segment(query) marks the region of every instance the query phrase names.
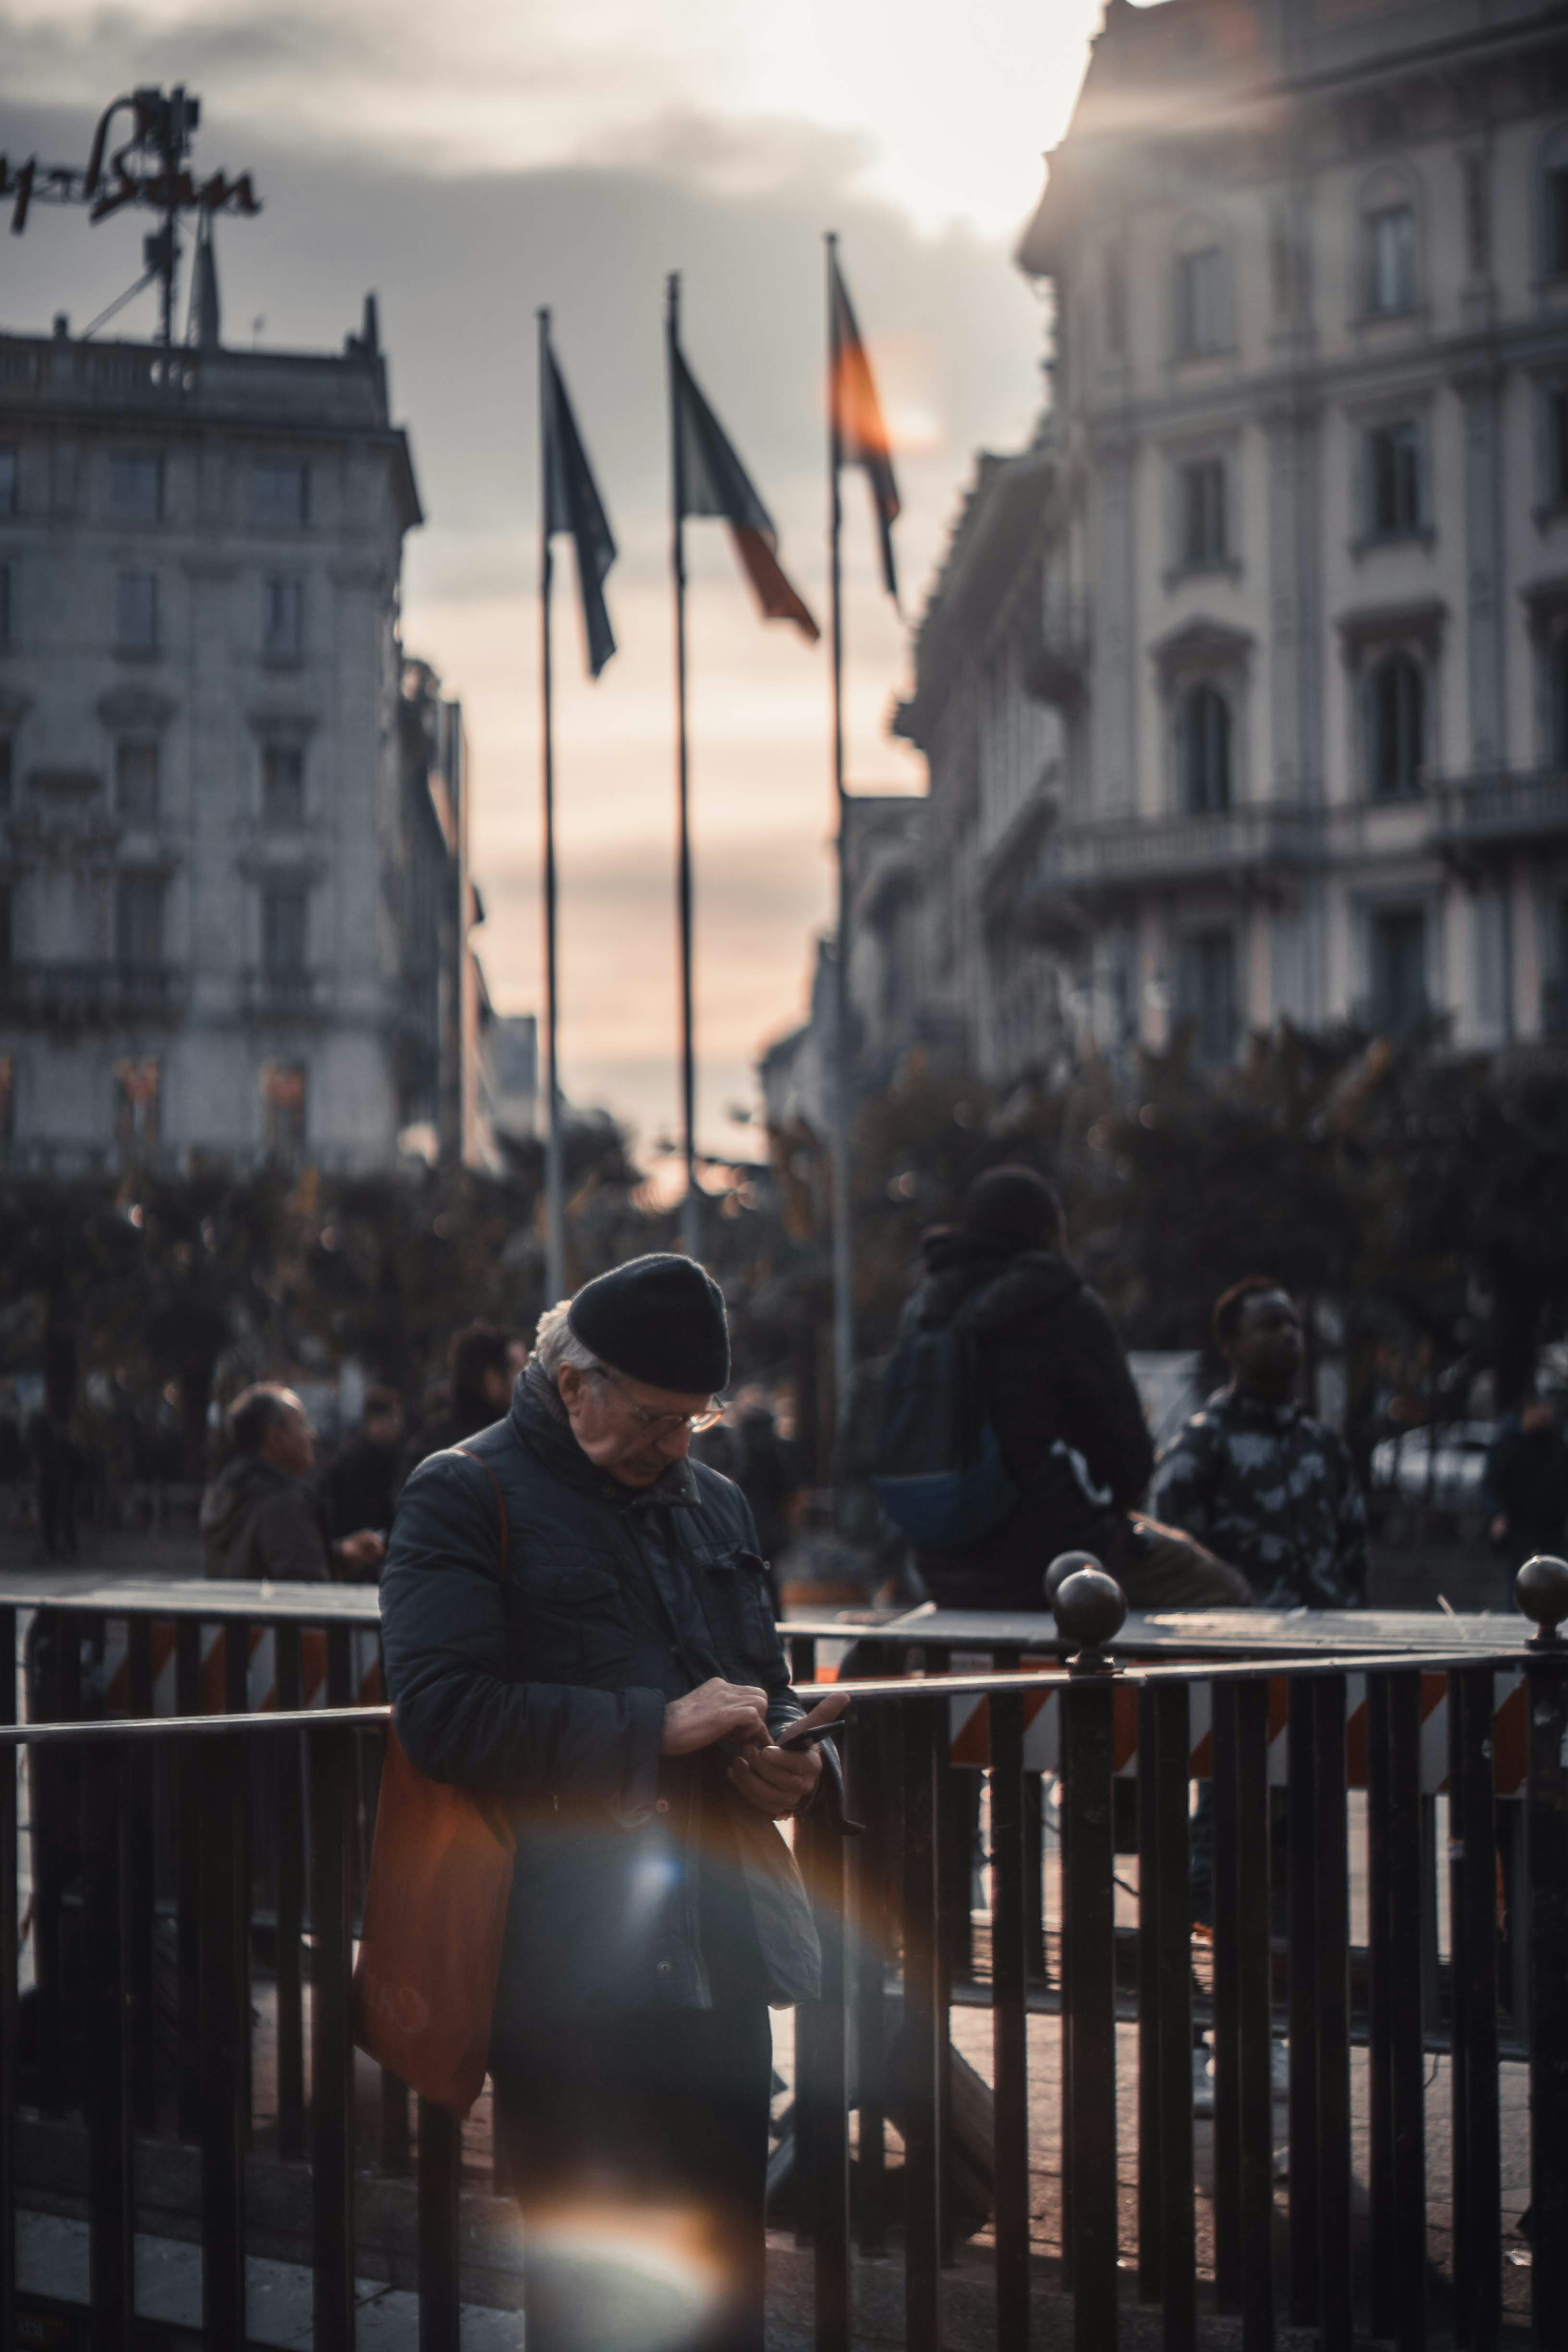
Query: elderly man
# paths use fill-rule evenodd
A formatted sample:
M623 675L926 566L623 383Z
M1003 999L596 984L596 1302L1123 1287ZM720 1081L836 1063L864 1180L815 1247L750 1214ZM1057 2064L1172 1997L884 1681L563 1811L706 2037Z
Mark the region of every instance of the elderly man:
M235 1449L233 1458L204 1492L199 1515L208 1576L271 1581L374 1580L384 1556L384 1538L373 1528L363 1528L330 1542L320 1506L308 1483L314 1465L315 1433L298 1395L279 1383L258 1383L245 1390L229 1409L226 1426Z
M657 1254L622 1265L546 1313L505 1419L416 1471L399 1501L382 1590L384 1650L400 1738L413 1763L437 1780L498 1793L510 1806L519 1840L490 2052L499 2155L542 2247L552 2209L596 2207L604 2228L646 2232L651 2221L723 2283L696 2343L760 2352L771 2044L767 2011L818 1991L819 1951L801 1879L776 1823L816 1799L825 1770L818 1748L779 1743L803 1713L790 1688L748 1506L730 1481L687 1458L692 1432L710 1423L730 1367L727 1327L720 1288L689 1259ZM531 2342L550 2343L548 2312L531 2309Z

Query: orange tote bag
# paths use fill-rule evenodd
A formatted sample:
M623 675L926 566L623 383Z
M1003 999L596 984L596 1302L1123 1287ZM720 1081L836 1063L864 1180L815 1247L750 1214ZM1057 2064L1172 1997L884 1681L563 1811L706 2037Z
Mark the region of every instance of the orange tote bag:
M358 2046L426 2099L463 2117L484 2084L515 1853L515 1836L500 1803L430 1780L411 1764L389 1725L353 1989L354 2039Z

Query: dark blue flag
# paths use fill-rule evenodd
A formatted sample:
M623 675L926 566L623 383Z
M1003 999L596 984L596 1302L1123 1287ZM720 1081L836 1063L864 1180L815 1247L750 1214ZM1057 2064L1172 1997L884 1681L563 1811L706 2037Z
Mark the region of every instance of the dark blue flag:
M547 351L542 383L543 470L546 504L545 529L548 537L569 532L575 547L589 671L595 679L616 649L603 589L618 551L583 444L567 392L552 351Z

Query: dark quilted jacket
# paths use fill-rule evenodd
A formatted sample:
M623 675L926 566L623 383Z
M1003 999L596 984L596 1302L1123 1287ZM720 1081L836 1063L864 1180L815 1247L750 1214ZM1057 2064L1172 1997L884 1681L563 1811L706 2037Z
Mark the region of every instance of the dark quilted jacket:
M496 2024L595 2010L710 2006L712 1992L698 1927L704 1866L738 1872L773 2004L816 1997L821 1956L795 1862L774 1824L727 1791L717 1750L678 1760L660 1758L665 1703L714 1674L767 1689L774 1728L798 1716L746 1502L731 1482L697 1464L683 1465L645 1493L624 1488L585 1459L565 1423L523 1376L507 1418L416 1469L400 1497L380 1587L385 1667L400 1737L413 1763L438 1780L500 1791L511 1806L519 1840ZM724 1852L714 1864L709 1823L721 1806ZM500 1511L507 1517L504 1573Z

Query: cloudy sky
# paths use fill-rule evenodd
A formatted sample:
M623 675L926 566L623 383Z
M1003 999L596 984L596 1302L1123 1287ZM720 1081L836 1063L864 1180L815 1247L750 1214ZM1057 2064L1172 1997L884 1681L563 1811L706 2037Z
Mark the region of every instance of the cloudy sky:
M0 151L80 162L100 105L133 83L183 81L204 100L198 165L253 170L263 215L218 226L226 341L331 349L376 289L397 417L409 426L428 522L407 546L405 637L464 702L477 780L476 862L489 919L479 939L493 996L503 1010L533 1010L539 996L534 310L552 305L557 345L623 552L609 591L621 652L595 688L582 680L576 617L563 601L556 717L563 896L563 1080L576 1098L609 1102L650 1143L674 1118L673 730L661 326L664 273L681 269L686 352L776 516L786 568L825 619L821 231L834 226L899 446L905 615L917 616L977 451L1026 437L1039 405L1040 310L1008 258L1079 81L1099 0L678 0L345 1L291 8L205 0L0 0ZM757 1048L801 1015L811 940L830 906L826 660L788 629L758 622L719 524L689 531L701 1142L723 1151L743 1141L727 1109L750 1099ZM854 787L919 789L921 765L886 731L907 667L905 626L880 595L863 486L847 488L848 770ZM83 324L136 275L140 224L36 209L25 237L0 246L0 324L36 332L60 309ZM109 331L147 332L154 314L148 296Z

